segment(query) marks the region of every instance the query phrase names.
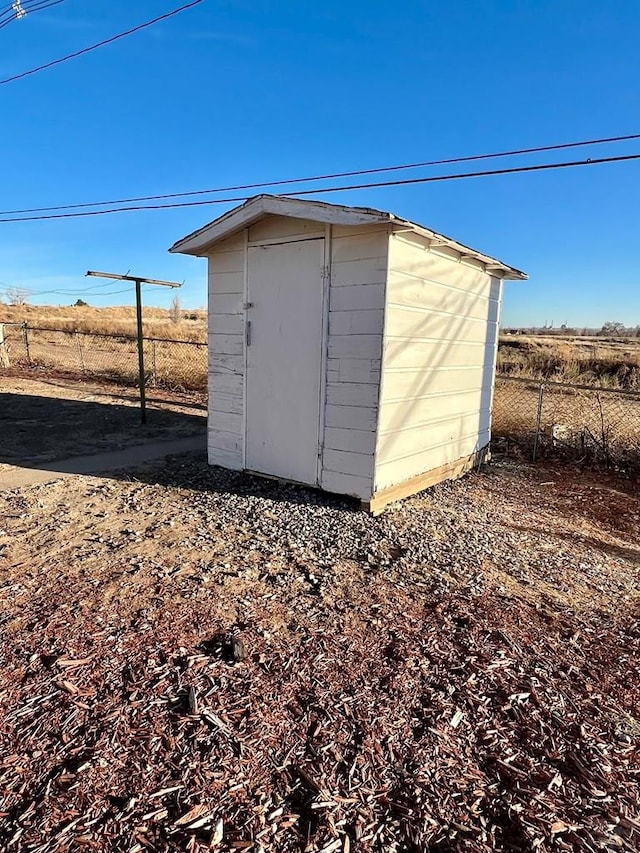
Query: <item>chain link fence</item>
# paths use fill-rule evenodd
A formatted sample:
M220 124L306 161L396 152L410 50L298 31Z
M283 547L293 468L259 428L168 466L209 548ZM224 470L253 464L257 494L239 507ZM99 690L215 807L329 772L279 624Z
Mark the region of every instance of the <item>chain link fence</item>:
M545 381L500 376L496 376L492 430L494 442L499 449L530 455L533 460L540 457L561 457L602 463L624 467L640 467L640 393Z
M640 467L640 393L540 380L518 378L497 375L495 387L492 426L494 445L508 453L525 454L534 459L541 457L565 457L628 467ZM32 327L25 324L0 324L0 369L9 369L60 372L79 378L101 378L132 385L138 382L137 340L132 336L90 333ZM143 346L147 386L174 390L207 392L207 347L205 343L145 337Z
M137 339L133 336L91 333L41 328L20 324L3 324L0 330L0 368L55 371L85 377L102 378L126 384L136 384L138 379ZM144 338L143 347L147 385L180 390L207 391L207 347L205 343L155 338Z

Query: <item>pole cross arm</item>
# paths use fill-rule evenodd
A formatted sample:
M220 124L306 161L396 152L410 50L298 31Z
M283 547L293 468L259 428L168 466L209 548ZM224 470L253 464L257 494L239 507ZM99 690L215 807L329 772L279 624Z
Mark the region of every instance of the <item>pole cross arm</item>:
M126 275L88 270L85 276L90 276L110 279L128 281L177 288L182 287L181 283L159 280L137 276Z
M137 336L138 364L141 419L142 424L146 424L146 400L143 343L142 308L141 285L146 284L177 288L181 287L180 283L128 275L89 270L85 275L102 278L129 281L135 284L136 306Z

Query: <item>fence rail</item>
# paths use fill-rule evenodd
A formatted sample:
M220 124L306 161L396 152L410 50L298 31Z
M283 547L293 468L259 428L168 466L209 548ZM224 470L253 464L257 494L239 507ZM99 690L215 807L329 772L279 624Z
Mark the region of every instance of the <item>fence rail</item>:
M495 386L492 429L494 441L506 449L528 453L534 460L542 455L586 460L627 467L640 465L640 393L631 391L497 375Z
M54 329L18 324L0 323L0 366L17 368L62 371L86 377L100 377L133 384L138 380L137 342L134 335ZM148 385L203 391L207 385L207 347L205 343L145 336L143 343L146 380Z

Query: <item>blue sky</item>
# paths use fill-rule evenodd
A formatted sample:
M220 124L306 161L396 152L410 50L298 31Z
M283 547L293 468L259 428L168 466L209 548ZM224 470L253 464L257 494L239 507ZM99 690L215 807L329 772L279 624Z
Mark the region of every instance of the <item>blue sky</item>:
M258 0L206 0L197 7L112 45L39 74L0 87L1 210L191 190L640 132L640 4L635 0L605 4L591 0L481 0L444 4L406 0L402 3L325 0L323 4ZM640 279L636 252L640 243L640 161L540 173L330 194L323 199L392 210L528 271L530 282L506 284L505 325L560 323L596 325L607 319L640 324ZM205 305L205 261L167 254L168 245L228 209L212 206L42 222L0 223L0 291L10 285L33 290L32 301L66 304L81 296L93 304L124 304L131 299L116 286L82 277L89 267L183 281L184 306ZM4 78L117 33L180 5L179 0L69 0L0 29L0 78ZM640 152L639 142L513 159L507 165ZM174 294L149 288L146 304L167 304Z

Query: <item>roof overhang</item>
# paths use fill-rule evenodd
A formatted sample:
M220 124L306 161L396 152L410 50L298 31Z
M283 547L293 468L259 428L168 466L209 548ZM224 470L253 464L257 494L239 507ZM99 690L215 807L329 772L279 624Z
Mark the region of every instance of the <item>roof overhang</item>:
M527 280L527 274L496 259L477 251L441 234L387 212L380 211L370 208L345 206L316 201L269 195L261 195L252 198L178 241L168 250L172 253L181 253L201 257L207 255L214 244L248 227L268 215L278 215L316 221L327 224L354 225L388 224L396 230L409 230L426 238L433 249L442 246L457 252L461 259L467 258L482 262L489 274L503 279Z

